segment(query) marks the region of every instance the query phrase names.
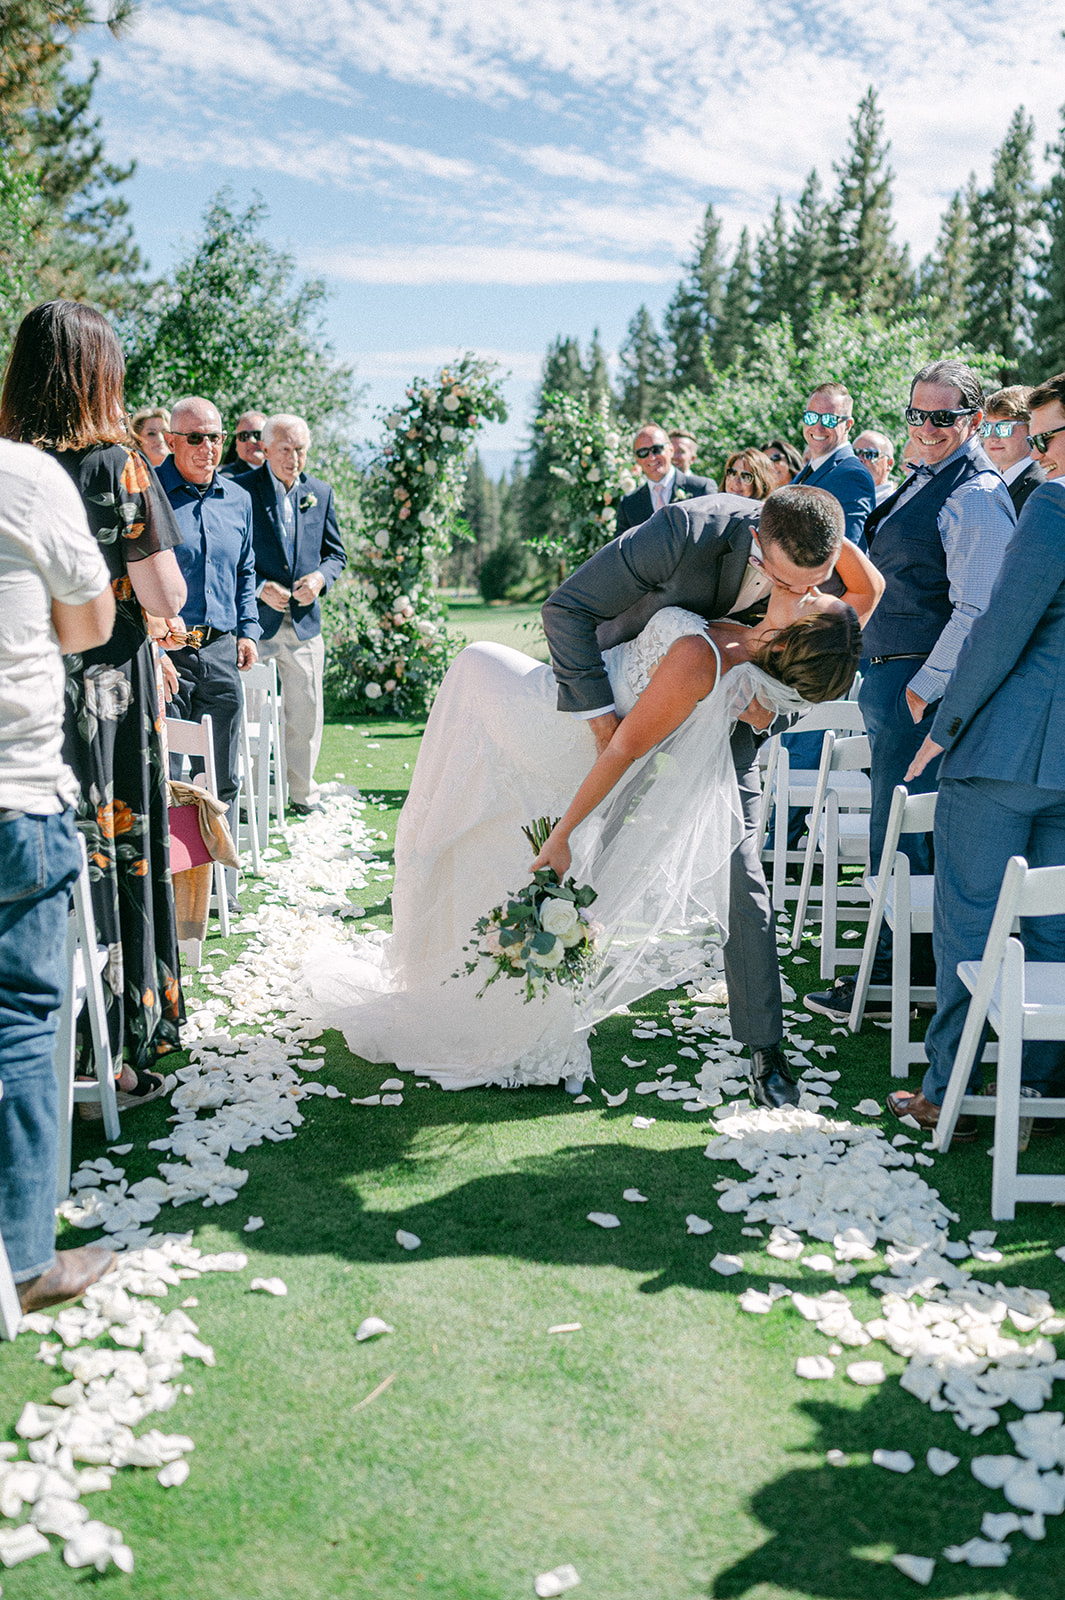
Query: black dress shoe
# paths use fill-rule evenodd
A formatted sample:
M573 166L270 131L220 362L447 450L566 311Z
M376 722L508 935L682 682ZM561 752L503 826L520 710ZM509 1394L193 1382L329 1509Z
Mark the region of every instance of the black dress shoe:
M752 1050L750 1072L753 1099L757 1105L769 1109L798 1105L799 1089L791 1075L781 1047L777 1045L765 1049Z
M323 810L322 806L316 802L304 802L290 801L288 808L295 816L305 817Z

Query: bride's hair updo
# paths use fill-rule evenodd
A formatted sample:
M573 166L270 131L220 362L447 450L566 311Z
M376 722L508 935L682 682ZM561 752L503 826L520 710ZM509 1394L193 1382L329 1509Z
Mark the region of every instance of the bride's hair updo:
M861 657L861 631L856 613L850 606L839 604L829 609L799 620L779 631L751 659L771 676L791 687L807 702L816 703L844 697L850 689Z

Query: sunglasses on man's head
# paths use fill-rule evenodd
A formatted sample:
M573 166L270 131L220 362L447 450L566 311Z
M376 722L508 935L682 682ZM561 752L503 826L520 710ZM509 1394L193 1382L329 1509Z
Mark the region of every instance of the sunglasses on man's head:
M196 447L206 442L213 444L221 444L226 436L225 432L210 431L206 432L195 431L185 432L178 430L170 430L175 436L184 437L190 446Z
M1065 431L1065 424L1056 428L1032 435L1027 435L1027 443L1030 450L1036 450L1040 455L1046 452L1051 438Z
M829 412L824 414L813 411L804 411L802 420L805 426L815 426L818 422L827 429L832 429L845 421L852 420L851 417Z
M252 441L259 442L262 438L262 429L254 430L238 430L235 437L238 442L246 443Z
M1010 438L1016 428L1027 428L1027 421L1013 420L1011 421L985 421L981 423L978 431L981 438L987 438L993 435L999 438Z
M921 427L926 421L930 421L935 428L945 429L955 426L962 418L973 415L977 408L938 409L926 410L911 405L904 408L904 416L908 426Z
M637 448L634 452L637 459L643 460L652 455L665 455L668 447L660 444L656 444L651 446Z

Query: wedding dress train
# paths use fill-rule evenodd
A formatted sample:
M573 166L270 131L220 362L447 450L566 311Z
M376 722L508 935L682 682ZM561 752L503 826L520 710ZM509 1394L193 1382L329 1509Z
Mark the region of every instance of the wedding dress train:
M316 953L305 970L309 1016L341 1031L354 1054L434 1078L447 1088L552 1083L589 1072L587 1031L599 1018L669 981L685 979L678 951L722 933L727 924L729 859L742 825L728 733L754 693L782 709L802 704L792 692L749 663L730 670L676 731L631 767L622 782L572 835L573 877L598 891L591 913L602 925L600 971L580 993L552 984L545 998L524 1004L521 984L502 977L477 999L486 974L459 975L474 922L528 880L532 851L521 830L534 817L562 815L595 760L595 740L586 722L556 711L556 681L551 668L503 645L481 644L465 648L450 668L434 703L397 831L392 934L357 935L339 960L333 947ZM606 652L605 661L619 714L630 711L664 653L683 635L710 636L703 618L671 606L656 614L637 638Z

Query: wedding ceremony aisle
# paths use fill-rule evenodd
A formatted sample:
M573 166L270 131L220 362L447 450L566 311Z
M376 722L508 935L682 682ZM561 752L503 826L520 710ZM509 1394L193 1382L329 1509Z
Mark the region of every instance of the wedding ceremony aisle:
M157 1600L504 1599L575 1591L589 1600L876 1599L912 1593L1042 1600L1061 1593L1065 1368L1054 1347L1065 1329L1065 1214L1055 1206L1023 1205L1015 1223L989 1221L990 1121L975 1144L940 1155L886 1114L888 1034L871 1023L857 1039L802 1009L802 992L819 984L811 940L791 959L782 926L789 1051L804 1079L806 1110L769 1114L752 1111L714 967L695 991L668 989L600 1025L591 1047L597 1078L577 1101L557 1089L449 1092L353 1059L338 1034L302 1026L291 1010L292 983L313 941L389 925L390 849L421 726L374 720L329 724L318 777L328 776L325 811L273 835L262 880L246 879L231 939L208 938L201 972L188 975L186 1051L166 1059L171 1095L123 1116L121 1143L108 1149L98 1124L78 1121L61 1247L110 1235L126 1247L116 1274L0 1349L0 1579L5 1600L55 1600L102 1570L107 1594ZM1021 1162L1062 1166L1061 1143L1043 1140Z

